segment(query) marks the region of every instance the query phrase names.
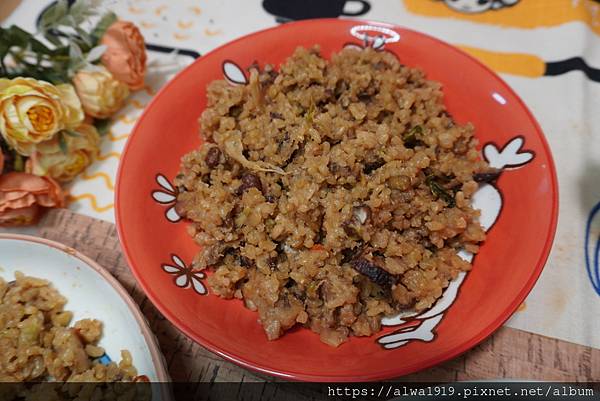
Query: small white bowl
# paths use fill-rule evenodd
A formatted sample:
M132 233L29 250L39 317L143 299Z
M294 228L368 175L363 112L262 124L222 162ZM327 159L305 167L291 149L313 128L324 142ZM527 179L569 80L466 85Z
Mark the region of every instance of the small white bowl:
M15 271L19 271L26 275L49 280L68 301L64 309L74 312L74 321L84 318L95 318L103 322L103 335L99 344L105 349L107 356L116 361L120 360L120 350L125 349L130 351L139 374L147 376L151 382L169 382L169 377L158 344L139 308L118 281L109 273L95 262L77 251L62 244L40 238L23 235L7 234L0 234L0 277L7 281L13 280ZM153 394L153 400L166 400L170 398L168 393L163 390L168 386L157 386L163 394Z

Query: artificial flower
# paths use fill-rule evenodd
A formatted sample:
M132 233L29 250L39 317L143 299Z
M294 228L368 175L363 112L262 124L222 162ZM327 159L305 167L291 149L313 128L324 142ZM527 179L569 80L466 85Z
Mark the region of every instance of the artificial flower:
M106 31L103 36L100 43L107 47L101 59L102 64L111 72L116 79L128 85L129 89L136 90L143 88L146 71L146 55L144 39L140 31L133 23L126 21L117 21L110 26Z
M84 118L81 104L72 86L68 84L55 85L31 78L19 78L12 79L0 78L0 133L9 145L22 155L29 156L37 143L50 139L57 132L63 129L68 129L78 126Z
M26 171L39 176L49 176L60 182L69 182L89 166L97 156L99 152L100 138L96 128L92 125L83 123L76 129L62 132L51 140L41 143L37 146L35 151L27 162L26 167Z
M84 120L85 116L80 99L78 97L74 87L70 84L61 84L56 86L61 94L61 99L65 107L64 126L65 129L71 129L80 125Z
M0 226L11 226L26 225L35 222L44 208L64 207L64 196L58 183L49 177L40 177L35 175L18 172L12 172L0 176Z
M77 94L81 100L85 113L95 118L104 119L109 117L121 108L129 94L129 89L127 85L115 79L109 71L104 67L100 66L89 70L85 69L78 71L73 80Z

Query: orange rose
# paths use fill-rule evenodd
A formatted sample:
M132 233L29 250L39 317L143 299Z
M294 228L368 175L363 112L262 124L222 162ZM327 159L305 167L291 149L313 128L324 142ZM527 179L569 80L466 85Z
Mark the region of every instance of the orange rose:
M4 162L5 158L1 148L0 149L0 175L1 175L3 170L4 164Z
M101 44L107 46L107 48L101 59L102 63L112 74L116 79L128 85L131 90L138 90L143 88L146 71L146 55L144 39L140 31L133 23L125 21L117 21L108 28L101 40Z
M0 226L14 226L31 224L37 220L43 208L64 207L64 196L59 185L52 179L48 177L41 177L30 174L17 172L12 172L0 176Z

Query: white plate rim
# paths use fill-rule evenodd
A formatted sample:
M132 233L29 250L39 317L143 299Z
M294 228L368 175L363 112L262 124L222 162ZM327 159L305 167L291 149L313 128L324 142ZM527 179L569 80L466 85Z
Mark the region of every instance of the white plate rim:
M144 316L136 303L118 280L105 269L96 262L90 258L73 248L58 242L44 238L20 234L0 233L0 240L12 240L21 241L44 245L78 259L83 263L96 272L113 288L126 304L138 324L149 349L158 380L158 382L170 382L169 376L164 364L164 358L160 350L159 345L155 336L152 332Z

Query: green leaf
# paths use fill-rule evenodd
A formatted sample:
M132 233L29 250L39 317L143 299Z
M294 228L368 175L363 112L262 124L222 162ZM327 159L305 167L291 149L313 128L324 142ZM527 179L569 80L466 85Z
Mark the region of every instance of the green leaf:
M7 55L11 45L10 41L8 39L8 34L6 30L6 29L0 27L0 59L2 59Z
M74 73L87 65L91 65L86 56L95 61L101 56L102 48L96 49L90 53L99 39L82 27L89 25L91 16L98 15L102 0L77 0L70 9L67 0L58 0L42 14L38 27L38 31L35 35L24 30L17 26L6 28L0 27L0 76L12 77L19 76L26 76L55 83L68 82ZM98 20L96 34L102 34L116 19L115 13L108 13ZM42 35L46 40L39 40ZM6 58L10 57L10 64Z
M423 131L422 126L418 125L409 130L408 132L403 135L402 139L406 148L412 149L415 147L423 144L419 137L420 137Z
M59 146L64 155L68 153L68 146L66 142L66 139L63 131L58 133Z
M78 0L72 4L70 8L69 13L74 19L78 24L93 16L97 14L98 2L87 0Z
M75 27L75 29L82 41L85 43L86 47L91 48L93 45L93 40L90 34L89 35L86 31L79 27Z
M69 46L69 65L68 67L69 73L74 73L85 66L86 62L84 58L83 53L81 49L75 42L71 42Z
M63 131L65 135L67 135L73 137L81 137L81 134L76 131L67 129Z
M105 136L109 131L112 124L112 120L110 119L94 119L94 124L100 136Z
M83 52L77 43L73 41L72 40L69 44L69 57L71 60L82 61L86 59L83 56Z
M0 134L0 154L4 155L4 166L0 168L0 175L3 173L8 173L14 169L14 162L15 152L6 142Z
M69 13L73 18L76 22L80 22L85 19L85 9L87 5L85 1L79 0L72 4L70 8Z
M60 20L58 24L62 26L70 27L71 28L75 28L79 25L78 21L75 20L72 15L68 14L67 14Z
M25 168L25 162L23 156L15 152L13 168L15 172L23 172Z
M449 193L438 181L439 178L433 175L428 175L426 178L426 183L430 188L432 194L443 200L451 208L455 207L455 200L454 196Z
M45 31L43 35L45 39L55 46L62 46L63 44L59 36L58 36L52 31Z
M41 42L33 37L30 38L30 42L31 50L35 53L48 55L52 54L52 50L51 50L45 45Z
M10 46L15 46L23 48L26 48L31 39L32 39L33 35L17 26L13 25L8 30L7 40Z
M58 71L54 71L50 69L45 69L42 73L42 77L41 79L48 81L56 85L57 84L66 83L70 83L70 79L69 78L64 71L60 72Z
M23 62L16 68L10 71L9 78L13 78L19 76L24 76L46 81L56 84L69 82L69 79L66 73L66 68L58 67L54 65L46 67L34 64Z
M46 31L57 25L67 14L69 10L68 4L67 0L58 0L55 4L46 10L40 18L39 27L42 31Z
M94 28L91 33L92 38L94 42L96 46L106 31L113 23L117 21L117 17L115 13L111 12L103 15Z
M91 49L87 55L86 56L86 60L87 62L92 63L98 61L102 56L106 50L108 48L104 45L100 45Z
M60 45L62 46L56 48L53 50L52 51L52 56L55 57L60 56L64 57L64 60L68 60L69 50L69 46L67 45Z
M11 72L12 77L16 76L24 76L29 77L40 80L47 80L41 68L37 68L35 65L31 65L26 63L22 63L20 67L13 70Z

